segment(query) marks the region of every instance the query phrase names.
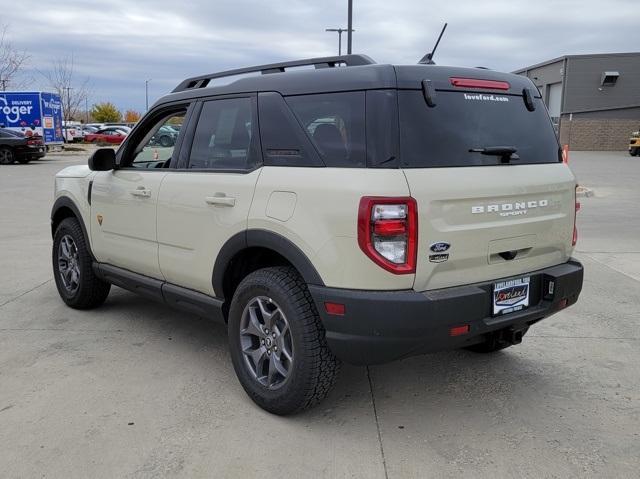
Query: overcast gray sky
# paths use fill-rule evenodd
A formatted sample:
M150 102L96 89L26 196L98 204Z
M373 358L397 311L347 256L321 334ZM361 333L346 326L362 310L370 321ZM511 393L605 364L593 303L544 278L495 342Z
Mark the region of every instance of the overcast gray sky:
M84 1L0 0L0 23L8 23L13 44L29 51L34 87L46 87L35 70L48 70L51 59L73 54L78 78L90 77L92 86L91 102L112 101L121 109L144 110L144 80L150 78L150 99L154 100L169 91L184 77L220 70L291 59L337 54L337 34L323 32L326 27L347 27L347 0L302 1L298 0L174 0L138 1L128 0ZM443 23L450 23L436 56L437 63L464 66L483 66L508 71L566 54L640 51L640 32L638 0L490 0L481 1L461 0L354 0L354 53L366 53L378 62L415 63L431 48Z

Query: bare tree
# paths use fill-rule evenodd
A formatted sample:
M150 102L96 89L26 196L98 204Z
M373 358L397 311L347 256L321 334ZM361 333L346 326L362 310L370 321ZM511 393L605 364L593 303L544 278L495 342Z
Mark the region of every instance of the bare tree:
M40 72L48 82L50 86L61 98L63 113L64 121L79 120L81 113L85 107L89 94L89 78L78 79L75 72L74 57L71 55L53 61L50 71L44 72Z
M25 79L19 82L19 77L22 70L30 56L25 51L17 50L13 45L8 38L8 25L0 25L0 90L5 91L11 85L17 89L29 82Z

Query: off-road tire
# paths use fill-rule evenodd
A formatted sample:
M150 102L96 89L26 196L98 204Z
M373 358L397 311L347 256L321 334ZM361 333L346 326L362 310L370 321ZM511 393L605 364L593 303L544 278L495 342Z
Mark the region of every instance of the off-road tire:
M323 327L315 305L305 282L292 267L272 267L258 270L245 277L234 293L230 308L228 330L231 358L239 381L250 398L263 409L274 414L285 415L296 413L315 405L326 397L336 381L340 367L340 362L328 348ZM293 359L290 372L285 382L277 389L270 389L260 383L252 374L244 358L241 345L240 327L243 313L248 304L256 297L267 297L276 302L287 318L293 347Z
M0 164L5 165L9 165L14 163L15 159L15 155L12 149L7 147L4 147L0 148Z
M103 281L96 276L92 268L92 259L81 226L76 218L66 218L58 226L54 236L52 252L53 273L58 291L63 301L69 306L75 309L89 309L94 308L104 303L109 293L111 284ZM65 286L58 268L60 242L66 235L70 236L74 242L77 250L77 258L79 269L79 278L77 290L70 292Z

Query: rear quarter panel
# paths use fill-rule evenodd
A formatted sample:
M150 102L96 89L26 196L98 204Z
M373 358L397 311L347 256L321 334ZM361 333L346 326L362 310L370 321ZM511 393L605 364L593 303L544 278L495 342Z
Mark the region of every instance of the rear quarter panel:
M364 196L407 196L409 191L405 177L400 170L381 169L264 167L258 182L248 220L248 229L262 229L278 233L296 244L310 260L325 284L331 287L357 289L384 290L398 290L411 288L414 280L413 274L398 275L388 272L377 265L359 249L357 237L357 222L359 201Z

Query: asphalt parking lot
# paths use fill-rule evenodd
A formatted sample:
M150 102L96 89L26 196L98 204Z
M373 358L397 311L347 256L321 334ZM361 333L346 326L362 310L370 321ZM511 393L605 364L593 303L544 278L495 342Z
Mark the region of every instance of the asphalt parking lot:
M402 478L407 477L638 477L640 459L640 160L622 152L592 153L571 152L571 163L582 184L594 190L595 196L580 199L578 257L586 266L583 294L575 306L533 327L520 345L490 356L458 351L428 355L370 368L345 366L339 383L327 400L311 411L289 418L271 416L249 401L235 378L228 353L225 328L200 318L177 312L115 287L103 308L87 312L70 310L58 298L51 272L49 211L52 203L53 174L65 166L86 162L85 156L54 156L31 164L0 166L0 477L312 477Z

